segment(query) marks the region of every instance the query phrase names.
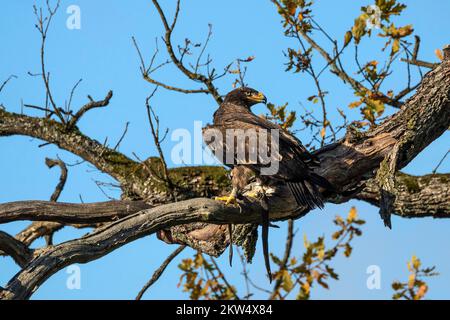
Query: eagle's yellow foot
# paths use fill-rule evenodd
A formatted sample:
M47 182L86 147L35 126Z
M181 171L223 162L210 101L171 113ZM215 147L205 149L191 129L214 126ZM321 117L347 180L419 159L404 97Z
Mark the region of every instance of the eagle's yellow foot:
M233 204L237 204L237 200L235 196L231 194L227 196L217 197L215 197L215 200L218 201L224 201L226 205Z
M245 196L249 198L253 198L258 199L259 197L259 193L256 191L250 191L246 193Z

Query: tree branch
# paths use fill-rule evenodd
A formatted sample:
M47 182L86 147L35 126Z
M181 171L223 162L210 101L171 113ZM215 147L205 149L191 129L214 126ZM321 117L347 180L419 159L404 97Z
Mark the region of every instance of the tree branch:
M260 223L260 205L255 203L242 205L247 214L242 214L239 208L227 206L217 201L205 198L199 198L165 205L141 211L112 223L108 224L81 238L36 251L34 259L12 279L0 294L0 299L28 299L32 294L45 280L58 271L69 265L76 263L85 263L97 259L130 242L153 233L164 228L176 225L197 222L204 222L216 224L243 223Z
M43 201L20 201L0 204L0 223L6 223L14 221L26 220L35 221L47 221L71 224L93 224L105 222L110 222L145 209L151 208L151 206L142 201L113 201L85 204L76 204L59 202Z
M67 125L68 125L68 129L70 129L76 126L77 122L82 118L84 114L91 110L95 108L99 108L104 107L108 105L114 93L110 90L107 94L103 100L95 101L90 97L89 97L91 101L80 108L70 120Z
M29 249L25 244L6 233L0 230L0 250L4 252L7 255L11 256L16 263L21 267L24 268L32 258L33 254L33 250Z
M411 218L429 217L438 218L450 218L450 174L435 174L422 176L418 177L409 175L402 173L398 173L396 177L397 187L398 191L396 195L396 200L394 203L394 211L393 213L402 217ZM355 198L366 201L374 205L379 205L380 199L380 193L378 187L374 180L369 180L363 190L355 196Z
M203 83L207 87L207 92L211 94L218 104L222 103L222 98L217 89L213 84L213 80L209 75L208 77L202 74L195 72L190 71L182 62L176 55L173 49L171 39L172 33L175 27L180 9L180 0L177 1L177 5L173 21L170 26L165 15L157 0L152 0L153 4L157 10L163 24L165 31L164 42L166 46L167 53L168 53L171 60L178 69L185 75L190 79L194 81Z

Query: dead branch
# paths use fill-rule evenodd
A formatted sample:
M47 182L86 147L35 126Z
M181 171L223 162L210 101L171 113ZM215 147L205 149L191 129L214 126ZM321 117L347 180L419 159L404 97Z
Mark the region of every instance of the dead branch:
M113 201L84 204L76 204L59 202L41 201L22 201L0 204L0 223L6 223L14 221L20 221L24 220L35 221L48 221L66 224L88 224L93 225L97 223L110 222L130 215L139 211L152 207L142 201L126 201Z
M6 233L0 230L0 250L13 259L20 267L24 268L29 262L32 258L33 254L33 250L29 249L28 246Z
M192 223L201 221L216 224L243 223L260 223L260 213L261 208L257 203L242 204L246 214L242 214L239 208L229 207L217 201L205 198L199 198L165 205L141 211L112 223L107 224L84 237L40 250L35 253L35 258L11 280L5 288L0 293L0 299L27 299L49 277L66 266L76 263L85 263L97 259L130 242L153 233L164 228L168 228L175 225Z
M69 129L75 127L77 123L85 113L93 109L98 108L104 107L108 105L114 93L110 90L107 94L103 100L95 101L89 96L88 97L91 101L80 108L70 120L67 125Z

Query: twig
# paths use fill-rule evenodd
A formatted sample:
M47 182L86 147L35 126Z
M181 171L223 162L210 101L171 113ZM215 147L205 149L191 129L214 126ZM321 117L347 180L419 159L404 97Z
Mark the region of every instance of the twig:
M444 161L446 157L447 157L450 152L450 148L445 154L441 160L439 162L432 172L434 174L436 173L438 169Z
M72 90L71 90L68 102L66 106L66 111L69 115L71 112L71 105L74 93L79 84L81 83L82 79L79 79L72 88Z
M126 135L128 130L129 122L126 122L125 128L123 132L123 133L115 146L113 150L117 150L119 147L121 143Z
M170 177L166 161L161 146L161 140L159 136L159 119L150 106L149 101L155 93L158 87L156 87L150 96L146 98L146 105L148 120L150 125L151 133L153 137L154 143L157 149L163 168L164 179L166 183L168 189L172 195L175 200L176 198L174 192L174 185ZM156 123L156 129L153 122L153 118Z
M282 263L279 269L280 271L286 268L291 254L294 235L294 221L291 219L288 220L288 225L287 236L284 255L282 262ZM270 295L269 300L271 300L275 299L278 294L279 296L279 290L282 283L282 279L278 278L276 281L274 286L272 290L272 294Z
M171 40L172 33L176 25L177 20L180 9L180 0L177 1L177 5L173 21L170 26L164 13L157 0L152 0L154 5L157 10L165 29L164 43L165 43L167 52L168 52L170 58L176 67L185 75L190 79L194 81L203 83L206 87L209 94L211 94L218 104L221 104L223 100L216 87L214 86L212 78L196 72L190 71L177 57L173 49L173 46Z
M95 108L97 108L104 107L108 105L114 93L110 90L104 99L99 101L94 101L89 95L88 97L91 101L80 108L70 120L67 125L69 129L73 128L84 114L89 111Z
M232 287L226 278L224 274L219 267L219 266L213 257L211 257L211 260L214 265L216 269L219 273L219 277L221 277L227 287L234 295L236 300L240 300L239 296L238 296L236 291L234 287Z
M244 298L248 299L254 294L250 293L249 286L250 285L256 289L262 292L269 293L270 295L271 291L258 286L254 283L250 277L246 266L248 264L247 263L243 255L240 250L237 250L243 269L242 276L243 274L246 283L247 289L247 294Z
M59 182L56 187L50 199L50 201L56 202L64 188L65 184L67 180L68 172L67 168L65 164L62 160L58 159L54 159L46 158L45 162L47 166L51 169L55 166L59 166L61 170L61 173Z
M153 274L149 281L145 284L136 297L135 300L141 300L142 297L145 292L160 278L162 274L173 259L181 253L186 247L186 245L181 245L166 258L162 264Z
M439 64L436 63L432 63L420 60L410 60L402 58L401 59L402 62L407 62L407 63L421 67L423 67L427 68L432 69L436 68Z
M1 92L9 81L14 78L17 79L17 76L15 75L10 75L0 86L0 92Z
M150 77L150 74L166 64L168 64L168 62L161 64L153 69L151 69L155 58L159 50L156 48L155 52L148 67L145 66L145 62L136 40L133 35L132 40L134 45L137 51L139 57L140 63L140 70L143 78L148 82L157 86L160 86L168 90L174 91L187 94L194 93L209 93L208 89L185 89L165 84Z
M54 112L64 125L65 124L65 120L58 108L51 92L50 83L50 73L47 72L45 66L45 47L47 36L48 30L50 26L51 22L59 7L60 1L58 0L53 10L49 4L49 0L46 1L48 16L44 17L43 15L42 8L40 8L38 13L37 7L33 5L35 15L37 19L36 27L41 35L41 46L40 50L41 64L41 75L45 86L46 92L46 100L52 105Z

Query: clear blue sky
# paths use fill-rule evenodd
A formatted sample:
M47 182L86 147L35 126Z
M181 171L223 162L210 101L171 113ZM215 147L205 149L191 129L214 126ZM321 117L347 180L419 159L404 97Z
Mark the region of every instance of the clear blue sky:
M153 88L140 78L138 60L130 37L134 35L147 55L154 49L155 37L162 35L162 27L150 0L122 1L88 1L64 0L49 33L47 52L47 69L51 71L54 95L57 101L65 101L77 79L83 78L74 98L73 106L85 104L87 94L101 99L110 88L114 91L114 97L107 109L93 111L80 122L80 130L100 141L106 139L113 145L119 138L126 122L131 122L128 133L120 148L127 156L135 152L142 158L157 154L147 130L144 101ZM319 299L379 299L391 297L390 282L407 277L406 263L414 253L427 265L436 265L441 275L429 281L430 287L429 298L450 298L450 252L444 248L450 241L450 221L427 219L410 220L393 217L393 230L384 229L376 208L365 203L353 201L339 206L328 204L323 212L315 211L295 223L299 234L293 250L299 256L302 252L302 235L306 233L311 240L321 235L330 235L333 229L332 220L336 214L346 215L351 206L356 206L360 216L368 222L363 228L364 234L354 242L354 253L350 259L338 258L334 265L342 279L331 283L331 290L313 288L312 297ZM279 104L287 102L292 110L301 110L300 103L308 105L306 98L312 94L312 81L304 75L285 73L283 51L290 42L284 37L279 17L269 0L194 1L183 1L179 23L173 39L180 42L187 36L197 43L206 37L208 23L212 23L214 33L209 50L218 69L237 57L256 56L248 70L247 83L264 92L270 101ZM97 261L81 266L81 290L67 290L66 285L67 274L64 270L53 276L33 295L34 299L132 299L165 257L175 248L158 241L153 235L128 245ZM20 112L20 103L42 104L44 93L42 81L27 75L28 71L39 72L39 35L34 26L33 4L43 5L44 1L10 1L2 1L0 25L2 40L0 79L15 73L19 78L11 81L0 95L0 101L11 111ZM0 138L0 202L49 198L59 177L58 169L49 170L44 163L45 157L60 157L68 163L77 162L77 158L52 146L38 148L40 141L26 137ZM412 23L417 34L422 37L421 59L435 61L434 50L448 44L448 16L450 2L443 0L429 1L406 1L408 8L402 18L395 20L400 24ZM203 95L184 95L160 89L153 101L163 127L192 129L194 120L210 121L216 105L210 97ZM316 19L334 36L341 40L359 13L359 6L372 3L367 1L322 1L315 5ZM69 168L69 180L59 201L78 202L80 196L87 202L108 200L95 185L94 180L109 182L113 181L87 164ZM144 297L153 299L188 298L177 286L180 273L176 266L181 257L192 256L193 251L189 249L170 265L163 277ZM430 173L449 146L450 133L446 133L429 147L404 170L417 175ZM351 91L332 75L324 74L322 79L329 106L347 109L348 103L354 100ZM366 285L366 267L374 264L380 266L382 274L382 290L367 290ZM196 87L172 67L166 67L157 77L174 85ZM67 30L66 25L66 8L73 3L81 8L81 30ZM254 263L249 266L258 285L268 287L263 266L261 249L259 244ZM0 284L4 285L18 270L10 258L0 258ZM271 230L271 250L281 255L286 225L280 222L281 230ZM230 281L243 289L238 262L232 270L222 256L220 262ZM67 229L55 235L55 241L60 242L80 236L88 231ZM375 47L380 41L364 42L363 60L377 58ZM14 234L22 229L27 223L0 225L1 230ZM388 83L397 91L403 88L404 73L400 73ZM231 88L231 78L218 83L223 94ZM450 160L440 167L440 172L450 172ZM164 145L165 153L169 152L174 143L167 141ZM351 120L359 116L357 110L348 111ZM110 196L119 197L117 190L106 190ZM164 1L171 13L174 1ZM299 134L299 138L308 140L307 131ZM353 58L350 54L344 59L352 65ZM255 112L262 112L264 108L258 107ZM265 298L257 292L255 297Z

